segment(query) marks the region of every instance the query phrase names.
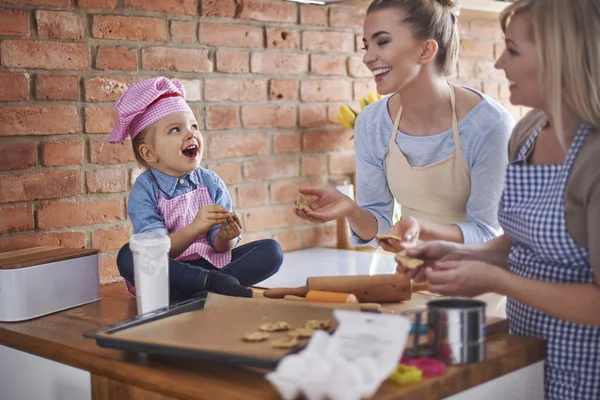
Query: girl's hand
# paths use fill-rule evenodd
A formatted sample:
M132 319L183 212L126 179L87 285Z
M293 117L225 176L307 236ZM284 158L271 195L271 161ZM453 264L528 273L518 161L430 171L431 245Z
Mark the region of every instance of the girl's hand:
M437 261L456 260L461 260L467 257L460 250L460 245L456 243L443 241L433 241L429 242L426 242L411 248L406 248L405 253L408 257L416 258L424 261L423 265L415 269L410 270L398 263L397 272L402 273L409 278L419 282L425 281L425 268L433 266Z
M490 292L494 292L496 282L501 279L503 274L509 273L501 268L479 261L463 260L461 261L441 261L437 262L431 267L426 268L425 273L428 283L429 290L434 293L450 296L461 296L472 297Z
M402 251L406 248L416 247L420 231L419 221L412 217L408 217L402 219L394 224L388 233L389 235L393 235L401 238L403 240L389 239L381 240L376 238L378 244L386 251L396 253Z
M313 196L317 198L307 203L312 211L301 211L295 208L294 212L298 217L311 222L325 222L347 217L352 211L355 206L354 201L336 189L334 188L311 187L309 188L302 188L299 190L302 195Z
M233 239L237 237L241 234L242 230L242 226L241 222L237 216L233 211L230 217L222 223L220 228L217 234L220 240L226 242Z
M194 220L192 223L196 226L200 235L204 234L208 232L212 226L217 224L222 223L229 218L230 214L227 209L219 205L210 205L201 207Z

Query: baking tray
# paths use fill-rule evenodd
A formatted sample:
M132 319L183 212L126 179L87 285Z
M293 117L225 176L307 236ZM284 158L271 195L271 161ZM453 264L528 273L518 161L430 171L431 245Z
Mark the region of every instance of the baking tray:
M263 342L251 343L242 341L242 336L247 332L258 331L260 324L282 320L288 322L292 329L302 327L307 320L330 320L332 332L338 325L333 316L333 309L305 303L282 300L231 297L209 293L201 297L189 300L84 333L85 337L95 339L99 346L135 352L222 362L265 368L274 368L285 355L299 351L306 346L306 340L294 349L279 349L271 347L270 340L287 338L287 332L271 332L271 339Z

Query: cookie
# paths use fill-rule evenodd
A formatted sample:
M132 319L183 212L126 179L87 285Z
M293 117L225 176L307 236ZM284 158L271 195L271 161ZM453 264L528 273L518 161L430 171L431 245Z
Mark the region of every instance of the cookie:
M250 342L259 342L267 340L270 336L269 333L265 332L250 332L252 333L247 333L242 337L243 341Z
M330 320L309 320L305 323L304 327L310 329L322 329L326 330L330 328Z
M384 241L392 239L401 242L405 239L395 235L388 234L386 235L376 235L375 237L379 240Z
M299 194L296 200L296 207L298 210L307 212L312 210L309 206L302 194Z
M411 269L415 269L424 264L424 261L416 258L409 257L404 254L404 252L400 252L395 255L395 260L400 264L406 268Z
M275 348L286 349L294 348L295 347L300 343L297 338L289 338L287 339L283 339L279 340L271 341L271 346Z
M303 327L305 328L298 328L294 330L289 332L288 335L293 338L303 339L312 337L313 333L314 333L314 329Z
M271 332L286 331L290 329L290 325L287 322L283 321L275 321L277 322L267 323L263 324L259 326L260 331L269 332Z

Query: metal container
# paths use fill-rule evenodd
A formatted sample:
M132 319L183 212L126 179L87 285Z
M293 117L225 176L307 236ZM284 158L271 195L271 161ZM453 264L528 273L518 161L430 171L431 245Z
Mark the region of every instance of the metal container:
M406 354L411 357L433 356L443 361L448 365L455 365L477 363L485 360L485 339L486 333L485 302L466 298L450 298L446 299L434 300L427 303L428 337L427 344L421 344L419 329L415 329L413 334L414 344L412 348L407 350ZM416 326L420 326L423 312L415 312Z

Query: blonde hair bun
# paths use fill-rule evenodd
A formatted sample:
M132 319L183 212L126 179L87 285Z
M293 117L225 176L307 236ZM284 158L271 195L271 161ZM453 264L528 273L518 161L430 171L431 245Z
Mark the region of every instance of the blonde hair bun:
M450 0L436 0L436 2L437 2L443 6L452 9L458 7L459 3L459 1L458 0L454 1Z

